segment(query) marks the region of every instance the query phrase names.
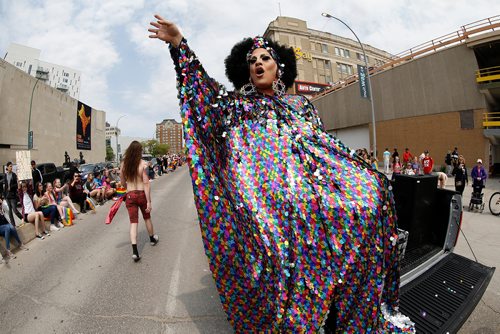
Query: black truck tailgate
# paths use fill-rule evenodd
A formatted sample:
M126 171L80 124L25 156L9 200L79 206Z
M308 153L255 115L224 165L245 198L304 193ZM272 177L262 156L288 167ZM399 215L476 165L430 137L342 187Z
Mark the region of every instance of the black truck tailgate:
M472 312L484 293L495 270L456 254L451 253L423 274L402 287L400 291L400 311L407 316L416 324L416 333L456 333Z

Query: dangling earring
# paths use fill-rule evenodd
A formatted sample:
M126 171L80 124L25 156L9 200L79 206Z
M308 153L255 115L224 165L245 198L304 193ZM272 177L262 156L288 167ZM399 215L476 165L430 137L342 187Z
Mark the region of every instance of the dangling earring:
M239 91L241 95L245 96L257 93L257 91L256 87L253 83L251 79L252 78L249 78L249 82L241 87Z
M286 91L286 87L282 80L279 78L277 78L272 84L272 88L276 96L282 96L284 95Z

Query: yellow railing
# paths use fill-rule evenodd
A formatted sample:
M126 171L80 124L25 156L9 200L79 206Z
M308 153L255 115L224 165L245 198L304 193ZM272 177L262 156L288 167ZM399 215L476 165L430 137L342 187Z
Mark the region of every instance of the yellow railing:
M483 116L483 127L487 129L490 128L500 128L500 112L491 112L487 113L484 113Z
M493 66L495 67L491 67L477 70L476 73L476 80L479 84L480 83L488 81L495 81L500 80L500 66Z

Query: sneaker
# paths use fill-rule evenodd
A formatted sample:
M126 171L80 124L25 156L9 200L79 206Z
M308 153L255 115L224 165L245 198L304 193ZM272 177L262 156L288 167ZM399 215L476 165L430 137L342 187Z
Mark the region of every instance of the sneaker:
M64 228L64 224L61 222L60 221L57 225L58 228Z
M134 254L133 253L132 258L134 261L135 262L137 262L142 258L138 255Z
M45 234L46 236L50 236L50 234L49 230L46 230L42 233Z
M8 263L11 259L15 259L16 257L16 256L12 254L10 250L8 250L7 249L6 254L4 258L5 263Z
M57 227L56 226L51 224L50 227L50 231L58 231L61 229Z
M155 246L158 242L159 240L159 236L156 234L151 237L155 240L153 241L152 241L149 243L153 246Z
M44 240L45 238L42 234L38 234L37 236L36 234L36 238L41 239L39 240Z

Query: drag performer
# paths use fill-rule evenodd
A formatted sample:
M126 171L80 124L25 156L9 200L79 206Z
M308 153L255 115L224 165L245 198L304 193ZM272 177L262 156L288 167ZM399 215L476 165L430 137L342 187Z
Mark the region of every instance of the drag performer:
M225 61L226 74L237 90L230 92L208 75L175 24L156 15L148 36L168 43L176 71L182 119L196 205L205 249L222 304L236 333L315 333L323 327L327 331L358 333L367 332L412 332L410 320L397 312L399 287L396 221L392 196L387 178L373 169L352 151L325 131L313 105L304 97L284 93L292 85L296 76L295 56L292 50L260 37L246 39L235 45Z

